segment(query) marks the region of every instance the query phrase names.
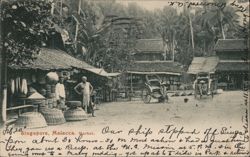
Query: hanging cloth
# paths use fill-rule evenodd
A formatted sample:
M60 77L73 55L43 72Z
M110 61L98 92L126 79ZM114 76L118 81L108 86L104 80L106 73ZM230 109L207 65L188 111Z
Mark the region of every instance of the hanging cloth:
M22 80L21 89L21 93L22 93L26 95L28 91L27 82L27 80L23 78Z
M36 75L33 74L31 77L33 83L37 82L36 81Z
M14 91L19 92L20 92L20 77L17 77L15 81L15 88L16 90Z
M14 94L15 92L15 83L14 79L12 79L10 80L11 94Z

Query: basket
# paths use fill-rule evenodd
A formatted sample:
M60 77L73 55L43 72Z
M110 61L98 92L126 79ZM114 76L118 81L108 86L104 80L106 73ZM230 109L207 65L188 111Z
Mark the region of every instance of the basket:
M46 76L46 81L51 84L54 84L58 82L59 80L59 78L56 72L49 72Z
M51 85L47 84L46 83L45 88L47 91L51 91Z
M45 89L41 89L40 93L44 96L46 95L46 90Z
M48 108L53 108L54 103L54 99L47 99Z
M56 89L56 85L51 85L51 93L55 93Z
M54 109L43 108L45 109L41 110L41 112L43 115L48 125L57 125L62 124L66 122L63 114L61 110L53 108Z
M66 121L78 121L86 119L86 115L85 111L81 108L77 107L79 108L72 109L72 108L65 111L64 114L64 118L65 116Z
M73 109L74 107L74 109L78 107L81 107L82 105L81 101L67 101L66 104L69 108Z
M46 127L47 125L45 119L41 113L35 112L28 112L21 114L15 123L15 127L20 127L33 128L37 128Z
M47 98L55 98L56 97L55 93L47 93Z
M51 109L47 107L49 106L44 105L40 105L39 108L39 112L44 113L42 112L46 111Z

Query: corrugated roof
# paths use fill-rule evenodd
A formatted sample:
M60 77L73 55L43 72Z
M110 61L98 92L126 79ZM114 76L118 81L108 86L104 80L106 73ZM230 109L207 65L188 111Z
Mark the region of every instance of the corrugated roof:
M95 68L85 62L73 57L74 56L72 56L61 50L56 49L52 49L42 48L37 57L31 64L21 66L11 65L8 67L15 69L36 69L47 70L66 69L70 69L73 67L81 69L91 68Z
M164 48L163 41L162 39L140 39L136 41L136 45L135 48L139 51L137 52L149 53L153 53L151 52L158 53L162 53L164 52Z
M247 41L244 39L219 39L216 44L215 47L215 51L219 52L222 51L246 51L248 49L247 46Z
M140 74L147 73L161 73L178 74L184 72L183 68L180 63L169 61L137 61L128 68L128 73L142 73Z
M250 70L250 62L246 63L247 62L219 62L216 68L216 71L220 72L221 71L227 72L232 71L242 71L249 72Z
M215 69L219 61L219 58L214 56L215 57L194 57L190 66L189 65L188 73L195 74L199 73L200 72L215 72Z

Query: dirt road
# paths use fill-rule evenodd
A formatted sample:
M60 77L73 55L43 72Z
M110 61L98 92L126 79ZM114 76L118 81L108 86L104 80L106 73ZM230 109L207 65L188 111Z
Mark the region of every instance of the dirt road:
M238 129L242 128L242 124L244 119L246 108L242 91L230 91L215 95L214 98L209 97L205 97L201 99L195 99L194 96L188 96L170 97L169 102L165 103L161 103L153 102L149 104L146 104L141 101L136 101L116 102L100 104L99 109L95 111L96 117L90 117L85 121L65 123L59 127L71 127L73 126L86 127L111 125L118 126L124 126L144 124L151 125L158 125L172 124L185 126L190 127L196 127L203 128L212 127L231 126ZM188 102L184 104L184 98L188 98ZM55 125L50 127L56 127Z
M89 156L106 156L108 157L117 156L113 153L118 153L118 156L148 156L166 156L171 154L184 156L205 155L215 156L225 154L240 156L249 156L248 132L244 129L247 104L244 104L243 92L239 91L231 91L216 95L213 99L210 97L205 97L201 99L196 99L192 96L184 97L170 97L169 103L159 103L153 102L145 105L142 101L116 102L101 104L96 111L96 117L88 116L85 121L67 122L61 125L51 126L34 129L28 129L20 135L16 134L11 138L25 140L26 144L18 146L17 150L26 150L27 145L32 146L36 149L40 150L47 155L49 154L48 148L53 149L57 148L54 153L69 156L73 153L79 157L79 154ZM2 147L0 144L0 149L4 150L6 147L4 140L2 140ZM188 102L184 103L184 98L188 98ZM12 152L12 150L3 153Z

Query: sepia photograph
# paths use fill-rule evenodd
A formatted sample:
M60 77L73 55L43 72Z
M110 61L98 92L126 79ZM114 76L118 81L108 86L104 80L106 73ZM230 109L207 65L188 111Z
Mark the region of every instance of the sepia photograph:
M249 16L249 0L66 0L0 0L0 153L0 157L142 157L189 156L223 156L246 157L250 156L249 132L250 88Z

